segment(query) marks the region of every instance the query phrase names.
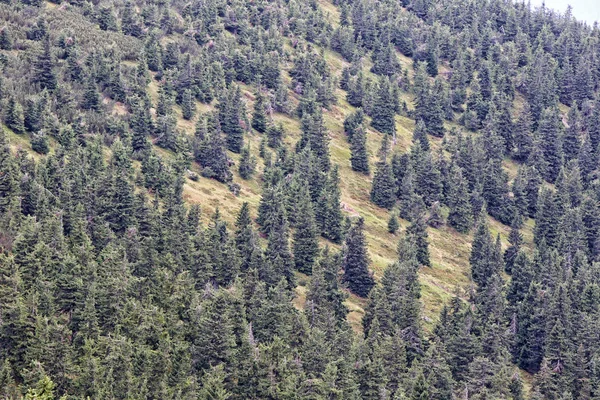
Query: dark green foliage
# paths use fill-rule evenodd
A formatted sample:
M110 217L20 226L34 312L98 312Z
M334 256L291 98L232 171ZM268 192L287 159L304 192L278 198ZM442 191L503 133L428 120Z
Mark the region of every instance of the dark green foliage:
M3 50L12 50L13 46L13 41L11 33L8 27L5 27L0 30L0 49Z
M94 77L90 75L87 80L86 87L84 92L82 101L81 106L83 109L88 110L98 111L100 106L100 99L98 91Z
M543 158L547 164L545 171L540 171L546 180L550 182L555 182L563 162L563 152L561 140L561 123L558 110L555 108L548 108L542 113L537 133L541 141Z
M336 243L340 243L342 239L342 221L343 217L341 211L341 206L340 201L341 195L339 187L339 172L337 166L331 170L327 180L318 197L316 211L317 225L319 226L322 236Z
M244 179L250 179L254 175L256 167L256 158L251 155L249 147L244 147L241 152L239 164L239 169L238 169L240 176Z
M395 181L391 165L387 161L387 154L389 150L389 140L387 136L384 136L379 153L380 160L377 164L377 169L374 176L371 189L370 196L371 201L380 207L391 209L394 205L396 201L395 186Z
M370 172L369 162L366 145L366 133L363 127L358 127L354 132L351 138L351 146L350 144L351 154L350 159L352 170L368 175Z
M0 105L3 130L0 139L0 397L110 399L452 399L596 399L600 392L598 368L600 226L598 169L600 129L597 29L552 10L509 1L292 1L114 2L107 4L74 0L56 7L37 0L0 0ZM370 125L384 134L375 177L369 177ZM390 241L399 229L401 216L409 227L398 243L398 259L385 266ZM470 261L472 282L465 282L459 269L476 218ZM364 200L372 183L374 202L393 209L387 214ZM322 239L342 244L339 251L318 249ZM396 51L411 59L415 73L401 67ZM369 253L380 278L377 286L369 270ZM232 225L237 195L246 200ZM369 299L348 299L341 279L350 290ZM258 146L264 165L259 168L252 154ZM531 373L524 386L517 367ZM446 306L438 302L454 290L455 295ZM412 146L405 133L414 125ZM352 224L356 210L366 217ZM301 138L293 149L289 138Z
M352 143L352 139L355 132L363 126L365 118L364 110L360 107L357 111L347 116L344 120L344 131L346 134L350 143Z
M182 96L182 101L181 105L182 111L182 115L184 119L189 120L193 118L196 111L196 107L193 96L192 92L188 89L189 90L185 90Z
M219 120L222 132L225 134L226 138L227 148L236 153L240 153L243 146L243 129L240 124L242 119L243 106L241 102L241 94L239 86L231 86L223 95L220 99L218 108L219 110Z
M222 182L228 182L232 180L232 175L229 169L229 163L225 149L225 141L219 127L214 115L210 115L199 119L196 131L194 145L194 155L195 159L203 168L203 175L209 178L214 178Z
M367 252L366 241L364 234L364 220L360 217L352 226L347 234L344 246L344 258L342 266L344 273L344 281L352 292L362 297L366 297L374 286L375 282L369 270L369 266L370 260Z
M468 186L459 166L453 165L450 171L449 187L447 202L450 208L450 211L448 217L448 224L461 233L466 233L471 229L473 222L473 217L469 200Z
M296 230L293 235L293 250L295 266L297 270L306 274L311 274L319 250L318 239L318 233L310 194L306 185L302 190L298 206L295 226Z
M431 266L428 238L427 226L423 217L416 217L407 230L407 240L414 244L416 257L417 261L424 266Z
M388 221L388 232L394 234L398 231L399 227L399 223L398 218L396 214L392 212Z
M49 39L44 41L43 50L39 56L35 65L35 82L39 84L42 89L54 90L57 86L57 78L54 69L54 60L53 60L51 44Z
M425 124L423 120L418 120L417 124L413 133L413 143L416 143L420 145L423 151L429 151L430 149L429 141L427 137L427 133Z
M11 96L8 101L5 119L5 125L19 135L25 132L24 120L23 109L21 105L17 102L15 98Z
M0 129L0 166L4 173L0 175L0 210L3 214L7 212L11 203L16 197L18 192L17 171L17 167L11 155L8 141L6 133L4 129Z
M278 148L282 144L282 140L285 135L285 131L284 130L283 125L279 124L280 125L272 125L268 127L266 133L268 146L272 148Z
M265 109L265 100L262 92L258 92L254 105L254 110L252 116L252 128L263 134L267 129L267 119Z
M389 79L386 78L382 78L379 83L375 100L371 114L372 120L371 125L380 132L394 135L396 131L395 124L395 110L394 106L393 93Z

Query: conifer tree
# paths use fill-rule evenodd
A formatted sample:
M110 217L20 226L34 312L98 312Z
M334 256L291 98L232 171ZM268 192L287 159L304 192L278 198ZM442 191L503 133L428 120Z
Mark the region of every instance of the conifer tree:
M193 118L196 111L196 107L193 95L191 90L187 89L183 93L181 103L182 113L182 117L186 120L190 120Z
M296 212L296 221L295 225L296 229L293 236L293 250L295 266L298 271L310 275L319 251L318 234L312 203L308 187L304 186L301 190L301 194Z
M54 71L54 63L51 46L50 39L48 38L44 41L42 53L39 55L35 65L35 82L40 84L41 88L51 91L55 90L57 87L57 78Z
M283 137L285 136L285 132L282 124L277 125L272 125L268 127L266 131L267 141L268 146L272 148L278 148L282 143Z
M219 120L221 129L226 137L227 148L235 153L240 153L243 146L243 129L239 122L242 120L243 106L241 99L241 92L239 86L232 86L226 91L225 91L219 102Z
M340 243L342 239L342 216L340 200L341 196L339 185L339 172L336 165L331 171L324 186L318 195L317 206L315 212L318 225L322 236L336 243Z
M427 129L423 120L422 119L417 122L415 129L413 133L413 143L416 143L420 145L423 151L427 152L430 148L429 141L427 137Z
M450 208L448 219L448 224L461 233L465 233L469 231L473 223L472 213L469 201L468 185L462 173L462 170L457 165L453 164L451 167L450 176L450 187L447 202Z
M94 77L90 75L87 80L85 89L81 105L82 109L89 110L98 111L100 104L100 100L96 84Z
M12 50L13 46L13 43L12 36L8 28L9 27L5 27L0 30L0 49L3 50Z
M350 158L351 166L353 170L368 175L370 171L369 163L366 145L366 132L362 127L358 127L354 132L351 138L351 154Z
M420 370L412 387L412 392L410 398L412 400L428 400L431 398L429 392L429 386L422 371Z
M581 117L576 104L574 104L571 108L568 115L568 125L563 138L563 147L565 162L576 159L579 153L581 144L580 145L581 127Z
M365 117L363 109L359 108L356 112L354 112L347 116L344 120L344 131L346 134L350 143L352 143L352 139L354 132L363 126Z
M394 234L398 231L399 227L399 222L397 216L395 212L392 212L388 221L388 232Z
M408 239L414 244L416 257L419 263L425 266L431 266L428 238L427 227L423 215L414 219L413 221L406 231Z
M555 108L548 108L542 113L538 128L537 133L541 141L543 157L547 164L546 171L540 171L546 180L552 183L555 181L563 164L563 152L561 140L561 124L558 110Z
M388 78L381 78L380 80L376 99L371 113L372 119L371 125L377 130L386 134L395 135L396 131L395 124L395 112L394 103L392 95L391 84Z
M242 149L239 164L239 172L241 177L246 180L250 179L253 175L255 171L256 165L256 158L250 154L250 149L248 145Z
M348 233L344 245L344 258L342 266L344 273L344 281L352 292L362 297L366 297L374 286L375 282L368 268L370 262L367 250L367 245L363 230L364 230L364 220L360 217L357 222L353 224Z
M387 161L387 154L389 150L389 140L387 136L384 136L379 153L380 160L377 165L377 169L374 176L371 189L370 196L372 202L380 207L391 209L395 203L396 199L395 190L395 182L391 166Z
M22 107L12 95L9 99L7 107L5 120L6 126L16 133L19 134L25 133L24 118L23 111Z
M15 199L18 193L19 188L17 178L17 167L11 154L8 139L6 133L3 128L0 127L0 167L3 172L0 176L0 212L4 215L8 211L13 199Z
M263 134L267 129L267 119L265 111L265 102L264 95L259 91L256 96L256 99L254 103L254 110L252 116L252 128Z
M514 264L516 256L519 253L523 238L519 230L517 225L517 221L514 221L511 228L508 238L510 245L504 253L504 269L508 274L512 274L512 268Z

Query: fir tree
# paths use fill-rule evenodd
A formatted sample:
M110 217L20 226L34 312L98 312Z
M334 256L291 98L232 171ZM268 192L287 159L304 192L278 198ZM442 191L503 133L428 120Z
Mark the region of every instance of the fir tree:
M366 246L367 244L364 235L364 220L360 217L357 222L351 227L346 237L344 248L344 258L342 266L344 273L344 281L352 292L362 297L366 297L374 286L375 282L368 268L370 262Z
M416 257L419 263L425 266L431 266L429 250L428 235L424 218L422 216L416 218L407 229L406 233L409 240L414 244L416 253Z
M377 130L383 133L394 135L396 131L395 126L395 115L394 102L392 96L391 85L389 79L383 78L379 81L379 85L376 99L371 113L372 119L371 125Z
M193 94L192 94L191 90L187 89L183 92L181 105L182 111L182 117L186 120L190 120L193 118L196 111L196 106L194 100Z
M253 175L255 171L256 165L256 158L250 154L250 150L249 146L242 148L239 164L239 172L241 177L246 180L250 179Z
M39 55L35 65L35 77L34 81L39 84L42 89L46 89L53 92L57 87L57 78L54 71L54 62L52 54L51 44L48 37L44 42L42 53Z
M418 143L425 152L429 151L430 147L425 124L422 119L417 122L415 129L413 133L413 143Z
M542 145L542 152L544 159L547 163L547 167L545 171L540 171L546 180L552 183L555 181L563 164L563 153L561 139L561 124L558 110L555 108L550 108L543 111L540 121L537 133L540 138Z
M6 126L16 133L21 134L25 132L24 119L23 111L22 107L16 100L12 95L8 102L5 120Z
M399 222L396 213L392 212L388 221L388 231L389 233L394 234L398 231L399 227Z
M100 106L100 100L96 84L94 77L91 74L88 78L85 89L81 105L82 109L89 110L98 111Z
M293 250L295 266L298 271L310 275L319 251L318 240L318 235L316 223L309 191L306 185L301 191L301 197L297 206L296 229L293 236Z
M223 95L218 103L220 128L226 137L227 148L235 153L240 153L243 146L243 129L240 123L242 118L243 106L241 100L241 92L239 87L235 86L231 86Z
M447 202L450 208L448 219L448 224L461 233L465 233L469 231L473 223L473 219L469 199L468 186L460 168L453 164L451 168L449 185L451 185L449 191Z
M259 91L256 96L256 99L254 103L254 110L252 116L252 128L263 134L267 129L267 119L265 111L265 100L263 94Z
M9 144L6 133L3 128L0 127L0 169L5 172L0 175L0 212L5 216L13 200L17 197L19 187L18 182L17 167L11 154Z
M358 127L354 132L351 139L351 154L350 158L351 166L353 170L368 175L370 171L369 163L366 145L366 135L365 131L362 127Z
M277 125L272 125L268 127L266 133L268 146L272 148L277 148L282 145L282 141L284 136L285 136L285 132L282 124Z

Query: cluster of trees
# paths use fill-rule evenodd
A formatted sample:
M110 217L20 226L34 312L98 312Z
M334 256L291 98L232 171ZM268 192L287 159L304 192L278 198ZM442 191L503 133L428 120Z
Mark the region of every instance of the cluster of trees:
M600 31L547 9L501 1L437 0L338 0L339 24L314 1L255 1L89 2L74 0L57 7L34 0L0 2L0 396L4 398L261 399L303 398L326 399L515 399L592 399L600 396L600 193L597 176L600 140ZM361 179L372 174L371 202L390 211L388 230L397 235L402 218L409 224L399 235L397 259L376 283L370 267L365 219L344 217L341 207L340 170L330 157L327 118L341 92L353 109L343 121L351 154L349 165ZM428 232L448 224L450 234L474 234L470 263L472 285L466 293L458 291L430 329L424 329L418 268L433 267ZM183 202L185 179L201 179L192 168L238 192L234 177L259 180L262 190L258 208L244 202L233 225L218 210L201 218L200 206ZM345 302L349 292L368 299L360 335L352 331ZM398 114L415 121L412 146L405 154L395 150ZM299 120L300 139L289 148L286 127L274 122L274 112ZM511 228L507 247L489 232L489 216ZM373 129L384 135L374 164L367 148ZM299 278L308 283L304 305L292 305ZM325 50L339 53L347 65L339 72L328 63ZM526 243L520 231L534 218L533 243ZM525 391L519 369L533 374L533 387ZM249 137L261 136L259 154L252 153ZM412 59L412 65L400 62L399 52Z

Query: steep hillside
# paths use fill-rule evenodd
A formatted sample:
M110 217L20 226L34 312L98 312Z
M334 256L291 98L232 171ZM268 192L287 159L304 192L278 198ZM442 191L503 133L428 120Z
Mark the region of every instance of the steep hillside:
M506 1L440 0L198 0L72 1L8 0L0 3L0 349L0 397L11 398L186 399L525 399L590 399L599 396L600 246L600 31L551 10Z

